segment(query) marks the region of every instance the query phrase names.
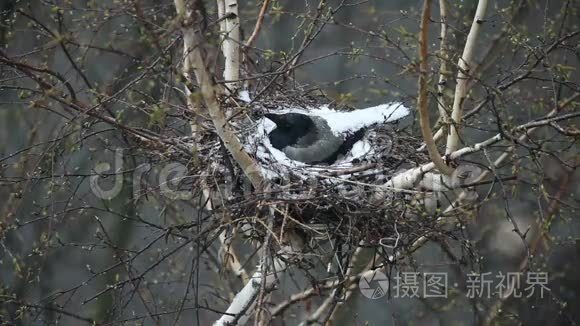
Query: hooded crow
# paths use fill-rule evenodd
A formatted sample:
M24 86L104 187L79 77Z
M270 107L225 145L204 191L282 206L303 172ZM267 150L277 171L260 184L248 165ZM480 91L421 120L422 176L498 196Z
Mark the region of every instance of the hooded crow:
M336 135L323 117L298 113L293 113L273 114L269 113L264 116L276 124L276 128L269 133L268 137L273 147L281 151L289 158L293 160L311 164L321 163L330 164L334 163L340 156L345 155L350 151L354 144L363 138L366 128L361 128L355 131Z

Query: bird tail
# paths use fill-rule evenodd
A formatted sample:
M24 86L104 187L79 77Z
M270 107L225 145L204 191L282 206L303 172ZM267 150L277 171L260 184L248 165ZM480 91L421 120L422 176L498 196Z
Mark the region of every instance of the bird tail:
M365 135L368 128L369 127L365 127L360 129L346 137L345 140L334 154L326 161L331 162L335 162L339 157L343 157L347 155L354 145L356 143L362 139Z
M354 133L350 135L347 136L344 142L341 147L344 147L344 152L343 151L342 155L346 155L354 145L354 144L362 139L365 135L368 128L366 127L358 130ZM343 148L339 148L339 151L343 149Z

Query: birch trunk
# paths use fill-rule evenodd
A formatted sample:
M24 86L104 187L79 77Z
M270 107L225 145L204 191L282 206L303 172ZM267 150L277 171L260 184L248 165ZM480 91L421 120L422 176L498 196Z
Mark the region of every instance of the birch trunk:
M419 51L420 59L420 74L418 86L418 101L417 99L418 110L420 114L420 125L423 138L427 147L430 158L440 172L446 175L450 175L453 173L453 169L447 165L441 156L434 140L430 124L429 114L428 110L429 102L427 86L428 76L428 31L431 0L424 0L424 3L422 11L422 17L420 25L419 43L420 43Z
M237 0L221 0L224 5L225 28L224 39L222 45L222 49L225 60L225 65L223 77L226 81L226 88L230 91L234 92L239 87L240 71L240 22L238 14L238 5Z
M451 117L450 133L447 141L446 154L448 155L454 152L459 147L459 127L461 123L464 102L467 95L468 83L471 73L471 69L475 67L474 60L476 48L476 43L481 27L485 21L485 16L488 0L479 0L476 12L466 42L462 55L458 63L459 71L457 77L457 84L455 90L453 106Z
M206 60L203 56L201 51L203 40L200 30L196 30L195 22L199 21L200 17L196 17L197 13L192 10L188 10L185 4L184 0L174 0L175 5L178 16L182 19L182 30L184 42L185 54L185 59L194 72L201 91L201 93L214 126L217 133L236 162L242 169L256 190L261 191L264 185L264 180L262 176L260 167L249 155L244 149L242 144L237 136L229 124L218 100L218 95L223 92L216 83L207 66Z

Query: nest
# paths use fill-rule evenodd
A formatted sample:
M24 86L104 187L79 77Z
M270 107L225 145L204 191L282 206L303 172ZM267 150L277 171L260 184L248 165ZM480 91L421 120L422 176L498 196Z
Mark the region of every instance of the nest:
M314 165L298 164L289 166L279 163L268 154L260 140L260 123L264 112L275 112L291 107L307 109L325 104L336 110L353 110L347 107L335 107L326 97L305 95L298 90L293 93L286 91L283 96L279 94L262 98L249 104L237 100L237 105L231 107L235 101L228 101L233 116L230 121L248 151L263 169L263 173L269 181L269 191L262 194L254 193L242 170L233 161L210 126L198 139L196 148L197 152L196 174L206 179L203 183L220 196L216 209L226 210L233 221L245 221L249 223L266 208L273 208L268 213L274 213L274 229L291 225L310 237L340 237L345 241L358 244L362 242L370 246L379 245L385 238L391 238L396 234L401 235L400 244L411 242L418 237L417 231L431 226L432 220L407 217L420 215L420 209L410 205L414 198L412 194L386 191L380 188L395 174L428 162L428 155L415 151L421 144L421 139L411 135L408 129L395 124L376 125L367 132L365 139L373 148L361 157L345 159L332 165ZM266 233L263 221L252 226L253 236L264 237Z

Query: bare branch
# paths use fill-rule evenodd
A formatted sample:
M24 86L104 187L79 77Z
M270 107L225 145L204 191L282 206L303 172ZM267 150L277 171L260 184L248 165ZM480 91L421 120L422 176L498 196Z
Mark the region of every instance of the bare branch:
M248 39L245 44L246 47L252 47L254 43L258 36L262 26L266 11L268 8L270 1L271 0L264 0L259 13L258 16L254 29L251 35Z
M431 162L412 169L411 169L394 176L384 185L385 189L409 189L419 186L434 190L445 190L443 189L432 189L434 185L437 187L438 183L433 184L434 180L424 179L425 176L435 168L435 164ZM536 129L542 126L546 126L560 119L570 119L577 116L576 114L567 115L563 118L554 118L554 116L564 108L571 104L574 100L580 96L580 93L576 93L571 96L562 102L555 108L548 113L545 118L539 121L523 124L516 127L513 131L526 131L517 139L518 143L525 141ZM453 160L457 159L465 155L477 152L498 142L504 139L504 135L500 133L484 141L455 151L449 154L449 158ZM499 162L496 159L496 165L502 163L509 155L508 153L516 147L512 146L507 151L498 158ZM485 171L481 177L474 180L474 182L481 181L490 171Z

